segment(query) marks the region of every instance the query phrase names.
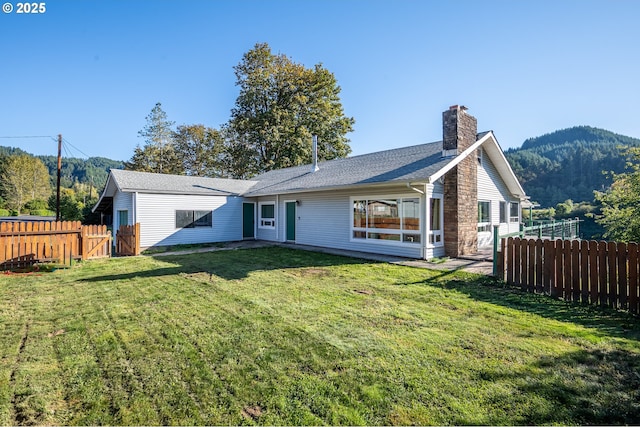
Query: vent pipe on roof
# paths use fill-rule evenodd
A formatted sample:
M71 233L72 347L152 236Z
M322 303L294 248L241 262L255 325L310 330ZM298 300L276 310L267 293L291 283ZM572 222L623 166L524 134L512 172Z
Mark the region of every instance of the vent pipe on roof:
M318 164L318 154L317 139L317 135L313 135L312 138L313 143L312 148L312 164L311 173L315 172L319 170Z

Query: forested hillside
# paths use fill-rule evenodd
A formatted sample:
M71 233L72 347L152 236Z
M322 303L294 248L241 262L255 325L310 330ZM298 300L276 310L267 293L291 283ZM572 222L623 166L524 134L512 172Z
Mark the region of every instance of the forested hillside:
M603 171L620 173L624 171L626 159L620 148L626 146L640 146L640 139L632 138L601 129L585 126L581 126L558 131L538 137L527 139L519 149L508 149L505 154L512 167L532 201L539 203L543 207L552 207L568 199L575 201L594 201L593 191L606 189L611 183L611 179Z
M100 157L91 157L87 159L74 158L70 158L62 157L61 184L62 187L71 188L75 183L86 184L94 187L101 191L106 181L110 168L119 169L123 168L123 162ZM41 156L34 156L42 161L48 169L53 182L56 182L57 170L57 156ZM32 155L19 148L0 146L0 156L21 155L23 154Z

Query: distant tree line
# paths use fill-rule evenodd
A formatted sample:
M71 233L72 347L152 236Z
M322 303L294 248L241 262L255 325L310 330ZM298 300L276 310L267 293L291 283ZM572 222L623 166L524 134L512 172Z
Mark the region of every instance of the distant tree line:
M18 148L0 147L0 216L6 216L28 214L42 216L55 216L56 206L55 184L57 176L57 158L53 156L34 156ZM61 173L61 219L66 220L89 220L91 216L90 210L96 202L105 183L110 169L124 167L122 162L99 157L84 159L63 157Z
M579 218L584 221L581 228L583 238L603 238L623 241L640 240L640 233L633 231L634 218L630 212L640 216L640 189L632 187L633 179L638 173L640 139L620 135L604 130L586 126L581 126L558 131L535 138L527 139L521 148L506 150L505 155L531 200L539 204L540 208L534 210L534 216L547 219ZM626 205L621 204L623 200L627 200Z
M529 196L543 207L552 207L568 199L579 201L594 201L594 191L605 191L612 183L612 176L604 172L620 173L624 171L626 161L620 147L640 146L640 140L620 135L605 130L584 126L559 131L536 138L527 139L519 149L510 149L505 152L506 158Z

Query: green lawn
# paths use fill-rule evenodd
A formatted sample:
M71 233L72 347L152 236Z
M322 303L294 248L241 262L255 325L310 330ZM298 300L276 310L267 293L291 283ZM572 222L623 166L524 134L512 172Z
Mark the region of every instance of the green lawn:
M374 424L640 424L640 322L628 315L566 303L505 288L487 278L468 274L425 270L282 248L264 248L168 257L140 257L84 262L72 268L45 273L0 275L0 424L146 424L216 425L231 424Z

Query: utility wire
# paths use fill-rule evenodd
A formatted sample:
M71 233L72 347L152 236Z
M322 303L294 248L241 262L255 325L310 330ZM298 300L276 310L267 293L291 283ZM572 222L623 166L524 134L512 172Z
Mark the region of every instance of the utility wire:
M74 146L67 140L63 137L63 142L64 144L69 146L78 152L83 155L87 158L92 157L83 152L81 150Z
M54 137L48 135L46 136L0 136L0 138L4 139L8 139L35 138L52 138Z

